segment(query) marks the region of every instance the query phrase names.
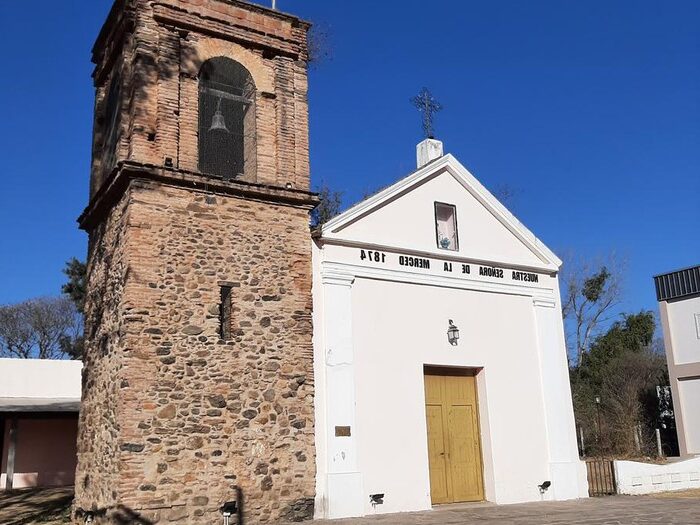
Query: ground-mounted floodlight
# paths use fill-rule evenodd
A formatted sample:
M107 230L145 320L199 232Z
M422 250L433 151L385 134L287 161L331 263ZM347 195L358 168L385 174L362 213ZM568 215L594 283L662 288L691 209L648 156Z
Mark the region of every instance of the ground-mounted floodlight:
M224 503L220 509L223 517L223 525L230 525L230 517L237 514L238 509L236 501L230 501Z
M377 507L376 506L384 503L384 499L385 495L384 493L379 493L377 494L372 494L368 497L370 497L370 502L373 507Z

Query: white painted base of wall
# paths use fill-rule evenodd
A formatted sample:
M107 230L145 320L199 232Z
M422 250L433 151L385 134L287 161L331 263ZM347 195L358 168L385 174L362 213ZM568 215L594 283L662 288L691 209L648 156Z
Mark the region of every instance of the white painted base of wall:
M614 461L618 492L621 494L638 495L669 491L700 488L700 456L693 458L675 461L660 465L629 461Z
M552 486L548 492L552 493L545 499L550 500L559 501L584 498L588 498L588 486L586 466L585 462L581 461L575 461L573 462L554 462L550 463L550 471Z
M345 517L359 517L364 515L365 502L363 496L363 489L362 476L360 472L350 472L346 473L334 473L328 475L327 485L328 489L327 512L326 517L331 519Z

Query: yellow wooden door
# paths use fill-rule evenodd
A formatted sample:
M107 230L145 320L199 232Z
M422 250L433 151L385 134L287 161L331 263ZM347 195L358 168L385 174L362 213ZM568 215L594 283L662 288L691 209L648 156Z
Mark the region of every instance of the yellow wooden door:
M475 379L473 375L465 375L459 371L449 372L436 370L426 372L425 379L426 409L431 497L434 504L483 500L483 487L481 457Z

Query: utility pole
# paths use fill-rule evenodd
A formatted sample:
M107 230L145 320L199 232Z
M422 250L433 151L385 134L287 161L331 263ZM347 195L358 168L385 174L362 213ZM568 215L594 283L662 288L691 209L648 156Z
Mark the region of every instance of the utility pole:
M602 432L600 408L601 400L599 396L595 397L597 415L598 429L598 452L601 456L601 446L602 442L601 437Z
M657 453L659 458L661 458L664 456L663 451L661 437L659 428L656 428L655 431L657 447Z

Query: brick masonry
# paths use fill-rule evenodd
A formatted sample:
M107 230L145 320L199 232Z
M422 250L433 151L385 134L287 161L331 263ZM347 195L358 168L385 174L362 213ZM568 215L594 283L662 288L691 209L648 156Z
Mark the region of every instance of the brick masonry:
M309 189L305 21L235 0L117 0L95 46L96 115L90 202L79 223L89 234L86 346L75 506L76 524L90 512L98 523L217 523L221 504L242 494L246 523L270 523L281 519L296 521L312 517L315 477L309 211L316 202ZM203 62L215 56L228 56L248 68L256 84L257 170L233 182L207 178L197 172L197 74ZM115 69L121 72L120 132L114 169L102 165L107 90ZM226 342L219 338L220 286L233 287L233 338Z
M198 75L203 63L213 57L226 56L239 62L249 70L256 86L255 104L257 145L257 169L245 179L262 184L291 186L300 190L309 190L307 75L307 23L293 17L235 0L117 0L93 50L96 90L95 134L91 186L92 197L102 187L109 173L101 164L104 135L104 113L110 78L119 70L123 79L122 132L117 155L118 160L134 160L160 166L169 158L175 168L197 171Z

